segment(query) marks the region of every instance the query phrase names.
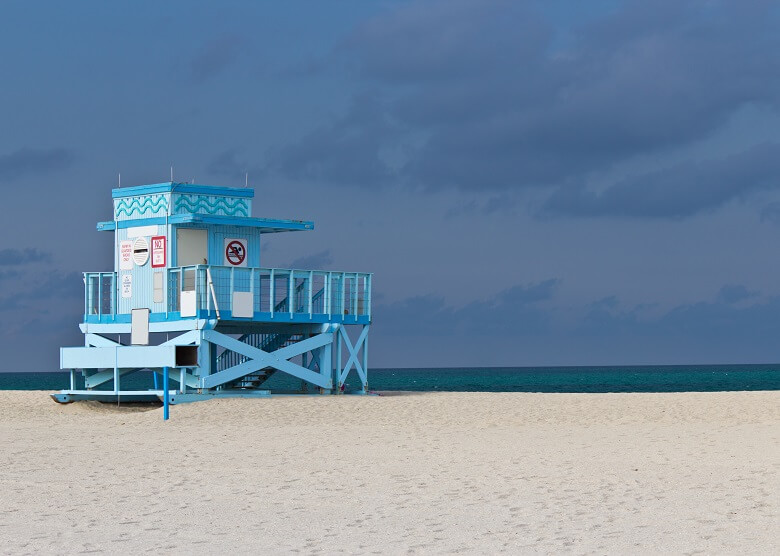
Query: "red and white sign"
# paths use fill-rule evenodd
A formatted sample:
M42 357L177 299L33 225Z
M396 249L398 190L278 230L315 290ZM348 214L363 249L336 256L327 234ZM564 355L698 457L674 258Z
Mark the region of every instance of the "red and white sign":
M133 252L133 242L129 240L125 241L120 241L119 246L119 266L120 270L132 270L133 266L133 262L132 258Z
M151 238L151 253L152 251L151 260L152 258L151 266L157 268L166 266L166 236L155 236Z
M225 265L237 267L247 267L247 240L243 238L226 238L224 242L225 248Z

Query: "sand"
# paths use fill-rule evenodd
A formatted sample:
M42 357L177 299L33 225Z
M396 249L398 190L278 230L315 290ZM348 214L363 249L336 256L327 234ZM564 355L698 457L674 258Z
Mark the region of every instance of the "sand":
M0 392L0 552L14 554L162 551L166 553L443 553L710 553L779 554L780 392L652 394L572 394L446 393L368 397L344 396L215 401L171 407L171 421L162 421L162 408L112 407L93 402L57 405L43 392Z

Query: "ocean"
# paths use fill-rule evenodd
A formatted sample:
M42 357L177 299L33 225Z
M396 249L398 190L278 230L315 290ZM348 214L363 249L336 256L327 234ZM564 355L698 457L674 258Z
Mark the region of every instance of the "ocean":
M683 366L546 367L458 368L439 368L369 369L369 385L371 390L463 392L473 391L490 392L606 393L611 392L678 392L780 390L780 365L690 365ZM0 372L0 390L59 390L69 388L69 374L65 372ZM153 386L151 372L140 372L122 379L122 389L147 389ZM277 373L266 383L269 388L282 390L297 389L301 383L282 373ZM347 385L357 387L354 375ZM77 384L77 388L82 388L84 384Z

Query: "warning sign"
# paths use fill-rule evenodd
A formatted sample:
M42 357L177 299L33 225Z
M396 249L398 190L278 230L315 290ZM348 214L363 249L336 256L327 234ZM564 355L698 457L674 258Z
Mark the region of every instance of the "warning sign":
M132 274L122 274L121 281L121 298L132 298Z
M225 241L225 264L227 265L239 267L247 267L247 262L246 258L247 252L247 240L242 238L227 238Z
M121 241L119 245L119 266L120 270L131 270L133 267L132 255L133 253L132 241Z
M155 236L151 238L151 243L152 259L151 266L155 268L164 267L166 266L166 236Z

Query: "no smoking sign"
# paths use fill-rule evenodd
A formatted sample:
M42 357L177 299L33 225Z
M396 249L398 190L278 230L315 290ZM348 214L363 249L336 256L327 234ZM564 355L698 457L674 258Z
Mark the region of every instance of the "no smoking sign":
M224 250L225 265L237 267L247 267L247 240L242 238L226 238L224 242L225 249Z

